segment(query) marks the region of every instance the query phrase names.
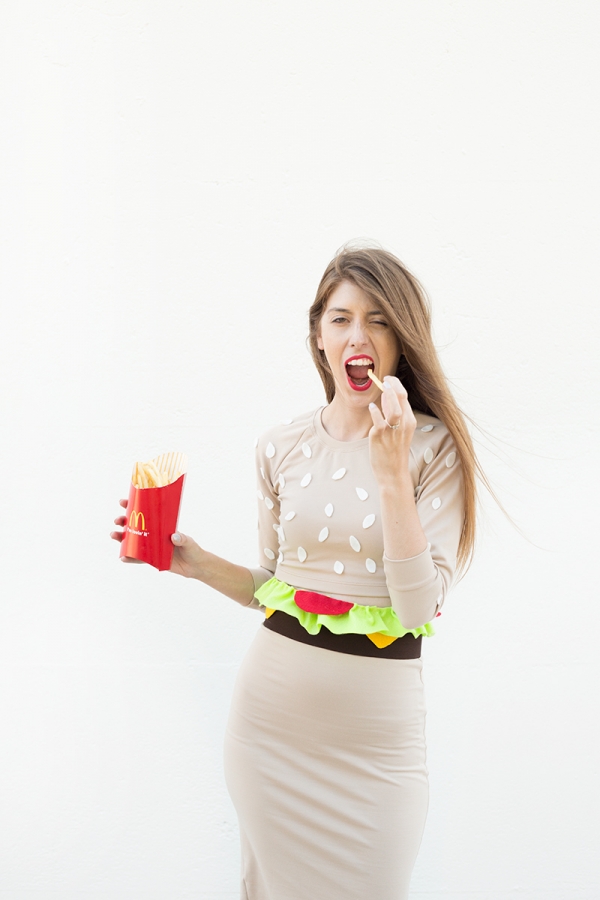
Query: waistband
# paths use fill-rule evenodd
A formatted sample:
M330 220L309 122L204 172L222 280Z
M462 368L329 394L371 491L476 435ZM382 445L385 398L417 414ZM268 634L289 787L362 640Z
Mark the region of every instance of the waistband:
M422 635L414 636L410 633L395 639L389 644L379 647L365 634L348 633L334 634L324 626L315 634L310 634L295 617L275 609L264 622L264 627L296 641L325 649L352 655L393 659L416 659L421 657Z

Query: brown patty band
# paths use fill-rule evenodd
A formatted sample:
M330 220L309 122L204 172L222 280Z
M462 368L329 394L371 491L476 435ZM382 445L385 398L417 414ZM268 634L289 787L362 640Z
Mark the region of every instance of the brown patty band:
M365 635L349 633L337 635L329 631L326 627L322 626L318 634L313 635L307 632L296 618L277 609L264 622L265 627L291 639L307 644L329 650L353 655L391 659L415 659L421 657L421 635L415 637L411 634L398 638L386 647L379 648Z

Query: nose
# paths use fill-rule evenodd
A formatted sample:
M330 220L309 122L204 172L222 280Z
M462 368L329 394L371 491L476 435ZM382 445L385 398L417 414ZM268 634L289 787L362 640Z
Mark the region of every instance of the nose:
M350 344L352 347L359 348L363 347L368 341L365 326L357 318L353 323L350 338Z

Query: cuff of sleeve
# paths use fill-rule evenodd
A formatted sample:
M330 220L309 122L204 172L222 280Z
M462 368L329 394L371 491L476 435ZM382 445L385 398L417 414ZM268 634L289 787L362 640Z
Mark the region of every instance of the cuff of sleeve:
M264 567L257 568L248 568L251 574L254 582L254 592L256 593L261 586L273 577L273 573Z
M383 559L385 575L389 586L400 591L410 591L436 579L437 571L430 552L431 546L428 542L427 548L415 557L399 560L391 560L384 554Z

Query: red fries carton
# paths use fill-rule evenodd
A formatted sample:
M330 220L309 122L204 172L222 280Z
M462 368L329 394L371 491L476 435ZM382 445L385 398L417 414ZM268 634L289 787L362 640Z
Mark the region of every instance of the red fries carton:
M177 523L187 464L185 455L180 453L166 453L147 463L135 463L125 517L124 537L121 543L120 557L131 557L147 563L162 571L170 569L174 547L170 537L177 529Z

